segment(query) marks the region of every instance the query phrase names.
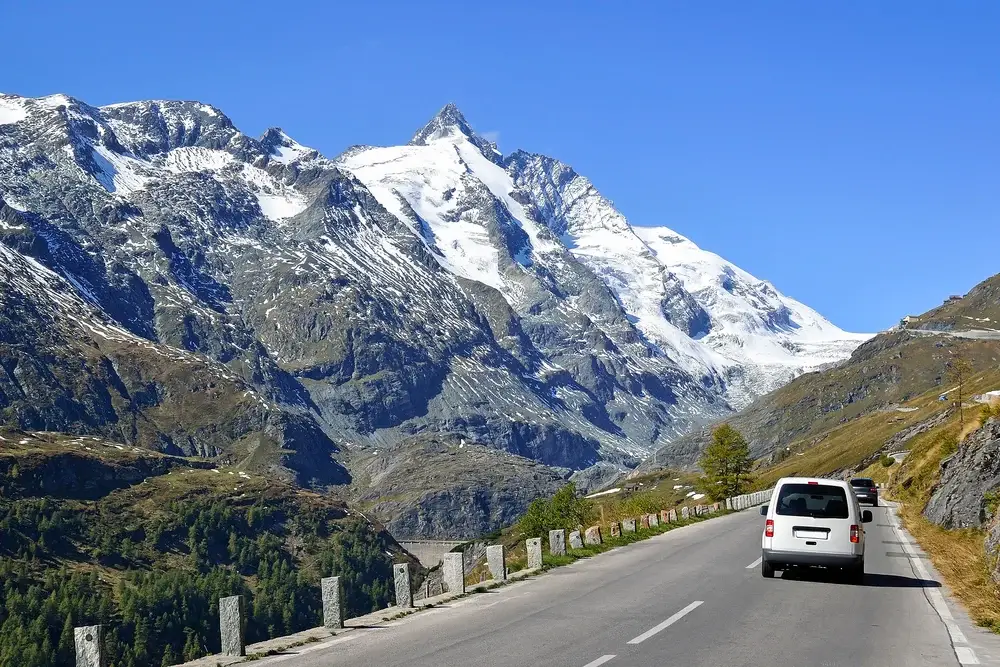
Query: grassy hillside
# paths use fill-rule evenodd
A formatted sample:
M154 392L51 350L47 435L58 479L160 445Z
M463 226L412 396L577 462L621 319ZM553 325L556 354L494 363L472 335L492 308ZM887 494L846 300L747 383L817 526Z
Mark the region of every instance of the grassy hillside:
M1000 276L995 276L977 286L963 298L948 302L899 328L878 335L858 348L849 360L833 368L801 376L785 386L759 399L728 421L749 439L755 457L765 458L786 447L802 451L818 444L838 428L850 428L859 420L946 390L948 367L957 356L965 357L978 373L1000 367L1000 340L961 337L962 332L1000 328ZM707 427L666 445L654 459L670 465L694 465L710 437L711 427ZM891 424L878 425L880 434L891 434ZM850 430L842 437L853 443L854 438L848 437ZM841 451L843 447L838 445L827 449ZM988 334L1000 338L1000 330Z
M334 573L345 577L348 613L357 616L390 603L391 562L406 556L387 533L352 514L342 502L240 470L218 469L202 461L160 455L96 438L0 431L0 658L1 667L58 667L73 665L72 626L104 622L113 628L110 640L111 663L118 667L172 664L218 650L217 601L222 595L243 594L248 602L248 640L254 641L319 625L321 605L318 579Z

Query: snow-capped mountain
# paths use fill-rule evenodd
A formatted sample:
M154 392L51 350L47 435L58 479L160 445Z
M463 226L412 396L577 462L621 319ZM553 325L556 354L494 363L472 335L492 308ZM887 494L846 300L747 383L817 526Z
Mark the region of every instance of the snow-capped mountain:
M589 182L555 159L521 152L506 156L474 131L455 106L449 104L403 147L356 147L331 160L274 127L257 139L241 133L218 108L195 102L149 101L94 107L64 95L33 99L0 94L0 256L8 268L0 275L0 418L24 428L99 433L175 453L225 456L290 472L305 484L345 482L357 452L397 448L428 435L450 434L572 472L605 462L626 466L698 424L720 417L805 369L844 358L864 338L843 332L809 309L665 228L632 227Z
M845 359L868 335L846 333L808 307L779 293L775 288L665 227L635 227L585 178L554 158L517 151L505 159L493 144L476 135L456 107L448 105L404 147L356 148L341 158L338 163L359 178L385 207L421 236L440 262L454 273L500 290L519 314L527 305L519 302L519 272L505 271L498 247L504 244L520 268L557 274L567 251L607 285L628 317L656 350L670 358L692 376L705 378L720 390L732 407L739 408L802 373ZM484 225L479 209L468 205L464 195L482 187L512 217L507 238L497 240Z

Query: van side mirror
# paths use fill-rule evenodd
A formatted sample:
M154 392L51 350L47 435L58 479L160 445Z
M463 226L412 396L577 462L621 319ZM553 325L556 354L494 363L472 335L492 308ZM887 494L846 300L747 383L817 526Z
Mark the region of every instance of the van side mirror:
M768 505L762 505L760 508L760 515L763 516L767 516L768 512Z
M873 516L871 510L864 510L862 513L862 523L869 523L873 521Z

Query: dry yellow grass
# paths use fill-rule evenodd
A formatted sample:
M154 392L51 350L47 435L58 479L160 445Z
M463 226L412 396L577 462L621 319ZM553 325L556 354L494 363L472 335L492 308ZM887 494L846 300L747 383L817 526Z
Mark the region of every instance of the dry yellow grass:
M932 562L953 592L963 603L976 623L995 632L1000 632L1000 590L990 576L990 568L984 546L984 535L982 531L969 529L947 530L930 522L912 505L904 505L900 513L905 526L931 558Z

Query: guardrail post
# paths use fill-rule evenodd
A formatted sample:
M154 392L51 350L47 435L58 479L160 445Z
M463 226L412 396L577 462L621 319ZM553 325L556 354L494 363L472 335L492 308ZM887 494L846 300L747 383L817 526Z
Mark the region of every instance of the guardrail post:
M507 575L505 561L505 549L503 545L492 545L487 547L486 552L488 567L493 579L497 581L506 581Z
M542 567L542 561L541 538L530 538L526 540L527 560L527 567L530 569L537 569Z
M465 594L465 573L464 554L460 552L456 553L448 553L444 554L442 570L443 570L443 582L447 592Z
M396 603L398 607L406 609L413 607L413 600L409 567L407 563L393 564L394 586Z
M74 628L74 637L76 661L76 667L105 667L106 659L104 653L103 625L93 625Z
M244 631L244 624L245 608L243 595L220 598L219 605L220 627L222 651L222 655L242 657L246 655L246 649Z
M566 552L566 548L565 529L549 530L549 546L550 554L556 556L563 556Z
M321 578L321 591L323 610L324 626L329 629L340 629L344 627L344 599L340 580L340 576Z

